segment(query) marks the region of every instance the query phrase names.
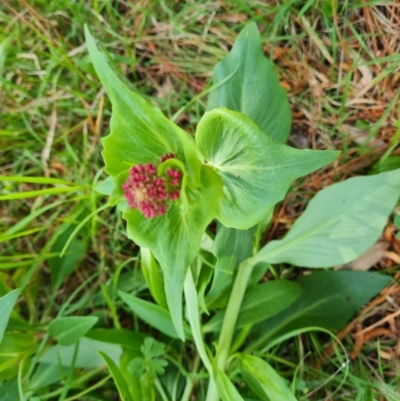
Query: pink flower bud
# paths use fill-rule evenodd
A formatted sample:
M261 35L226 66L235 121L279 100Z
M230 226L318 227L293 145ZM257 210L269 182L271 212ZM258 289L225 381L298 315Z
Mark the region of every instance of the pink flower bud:
M172 158L176 158L175 154L171 152L171 153L166 154L161 157L160 162L162 163L167 160Z

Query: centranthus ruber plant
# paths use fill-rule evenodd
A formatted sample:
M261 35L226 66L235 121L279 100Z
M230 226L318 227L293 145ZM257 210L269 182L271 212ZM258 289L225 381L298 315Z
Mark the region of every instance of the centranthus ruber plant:
M375 176L353 178L326 188L314 197L305 211L283 239L262 243L275 205L283 200L293 181L333 162L339 152L324 150L300 150L284 145L290 131L290 108L286 93L280 86L271 64L263 55L260 36L254 23L243 29L229 55L216 66L207 109L193 137L163 115L159 109L121 81L86 29L87 44L93 65L112 103L110 134L102 139L105 171L110 177L96 189L109 197L109 204L122 212L128 236L140 247L141 269L149 291L141 297L119 291L120 298L137 317L154 328L145 329L148 338L141 344L141 354L133 356L127 351L118 366L105 358L123 400L241 400L255 398L272 401L295 400L296 392L269 364L269 350L279 342L303 331L318 327L325 331L340 328L360 306L383 288L390 281L385 276L370 272L326 271L301 276L297 281L287 280L283 269L272 268L271 264L287 263L304 268L326 268L348 263L362 254L377 240L399 196L400 171L393 171ZM261 280L269 269L272 273L267 281Z

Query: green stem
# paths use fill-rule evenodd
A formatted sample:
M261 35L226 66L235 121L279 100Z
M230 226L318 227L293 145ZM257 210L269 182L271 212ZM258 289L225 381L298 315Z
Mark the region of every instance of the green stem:
M182 396L181 401L189 401L191 397L195 380L191 377L196 374L199 364L200 359L198 354L196 354L191 373L186 379L186 385Z
M168 398L158 378L156 378L155 381L155 387L158 392L160 395L162 399L162 401L168 401Z
M251 259L247 259L239 265L238 273L237 273L228 304L226 309L218 343L217 353L216 357L217 365L221 370L225 370L226 364L228 358L236 324L242 302L247 286L247 284L252 272L253 264Z
M253 258L249 258L240 264L238 270L233 286L225 313L217 347L216 359L216 364L219 369L223 371L225 370L231 347L236 324L242 302L247 286L250 277L255 264ZM211 377L207 394L206 401L219 401L219 395L215 385L214 381Z
M113 376L109 375L97 383L92 386L87 388L81 392L76 394L75 395L64 400L65 401L73 401L79 399L85 395L89 393L97 388L102 387L102 385L112 377Z
M212 366L208 356L202 336L199 309L198 296L196 288L194 282L191 269L189 267L184 284L184 292L186 301L187 311L187 315L191 329L193 338L199 355L203 363L207 370L211 375L212 371Z

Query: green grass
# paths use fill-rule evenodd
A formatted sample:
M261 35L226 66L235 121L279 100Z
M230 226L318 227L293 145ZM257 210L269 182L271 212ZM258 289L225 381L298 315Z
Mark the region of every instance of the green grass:
M104 368L76 369L64 367L63 376L52 378L49 372L37 370L42 351L52 345L45 328L55 316L96 315L101 327L132 327L152 331L123 311L116 289L137 293L146 290L136 256L137 248L126 236L123 221L115 209L96 212L105 202L105 198L94 193L93 187L104 178L100 138L107 134L111 106L96 77L84 45L83 26L86 22L124 81L155 103L171 118L184 107L176 122L192 134L206 107L206 94L213 66L227 53L244 22L252 20L257 22L264 38L265 52L273 58L282 83L289 93L294 115L294 135L306 129L305 141L308 147L344 150L336 179L365 171L386 152L396 152L397 140L387 143L398 129L398 93L394 76L400 57L387 42L382 17L391 20L384 7L373 1L363 6L358 2L342 1L336 13L336 24L329 10L330 1L234 1L228 2L200 1L144 0L128 2L94 1L7 1L0 5L0 279L0 296L17 286L23 289L23 298L11 319L8 333L0 348L0 399L5 400L28 399L33 394L44 400L117 400L115 386ZM289 381L294 375L297 388L307 399L307 392L313 392L312 400L347 400L395 400L398 395L398 367L395 375L395 361L379 360L379 342L371 341L350 365L348 373L342 368L343 358L339 350L321 367L315 366L331 339L312 334L302 337L270 353L270 361ZM90 214L88 221L73 240L65 256L59 260L64 244L81 221ZM368 24L365 9L376 16L372 23L381 30L372 31ZM333 176L316 183L322 187L333 181ZM349 338L343 342L350 352L354 343ZM350 162L358 155L364 156L358 164ZM180 364L177 355L173 363Z

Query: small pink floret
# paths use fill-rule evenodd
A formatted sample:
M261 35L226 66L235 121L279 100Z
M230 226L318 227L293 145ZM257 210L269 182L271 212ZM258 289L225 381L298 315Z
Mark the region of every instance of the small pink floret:
M169 194L169 198L170 200L174 200L179 199L180 195L180 192L178 191L174 191Z
M171 153L166 154L161 157L160 162L162 163L167 160L172 158L176 158L175 154L171 152Z

